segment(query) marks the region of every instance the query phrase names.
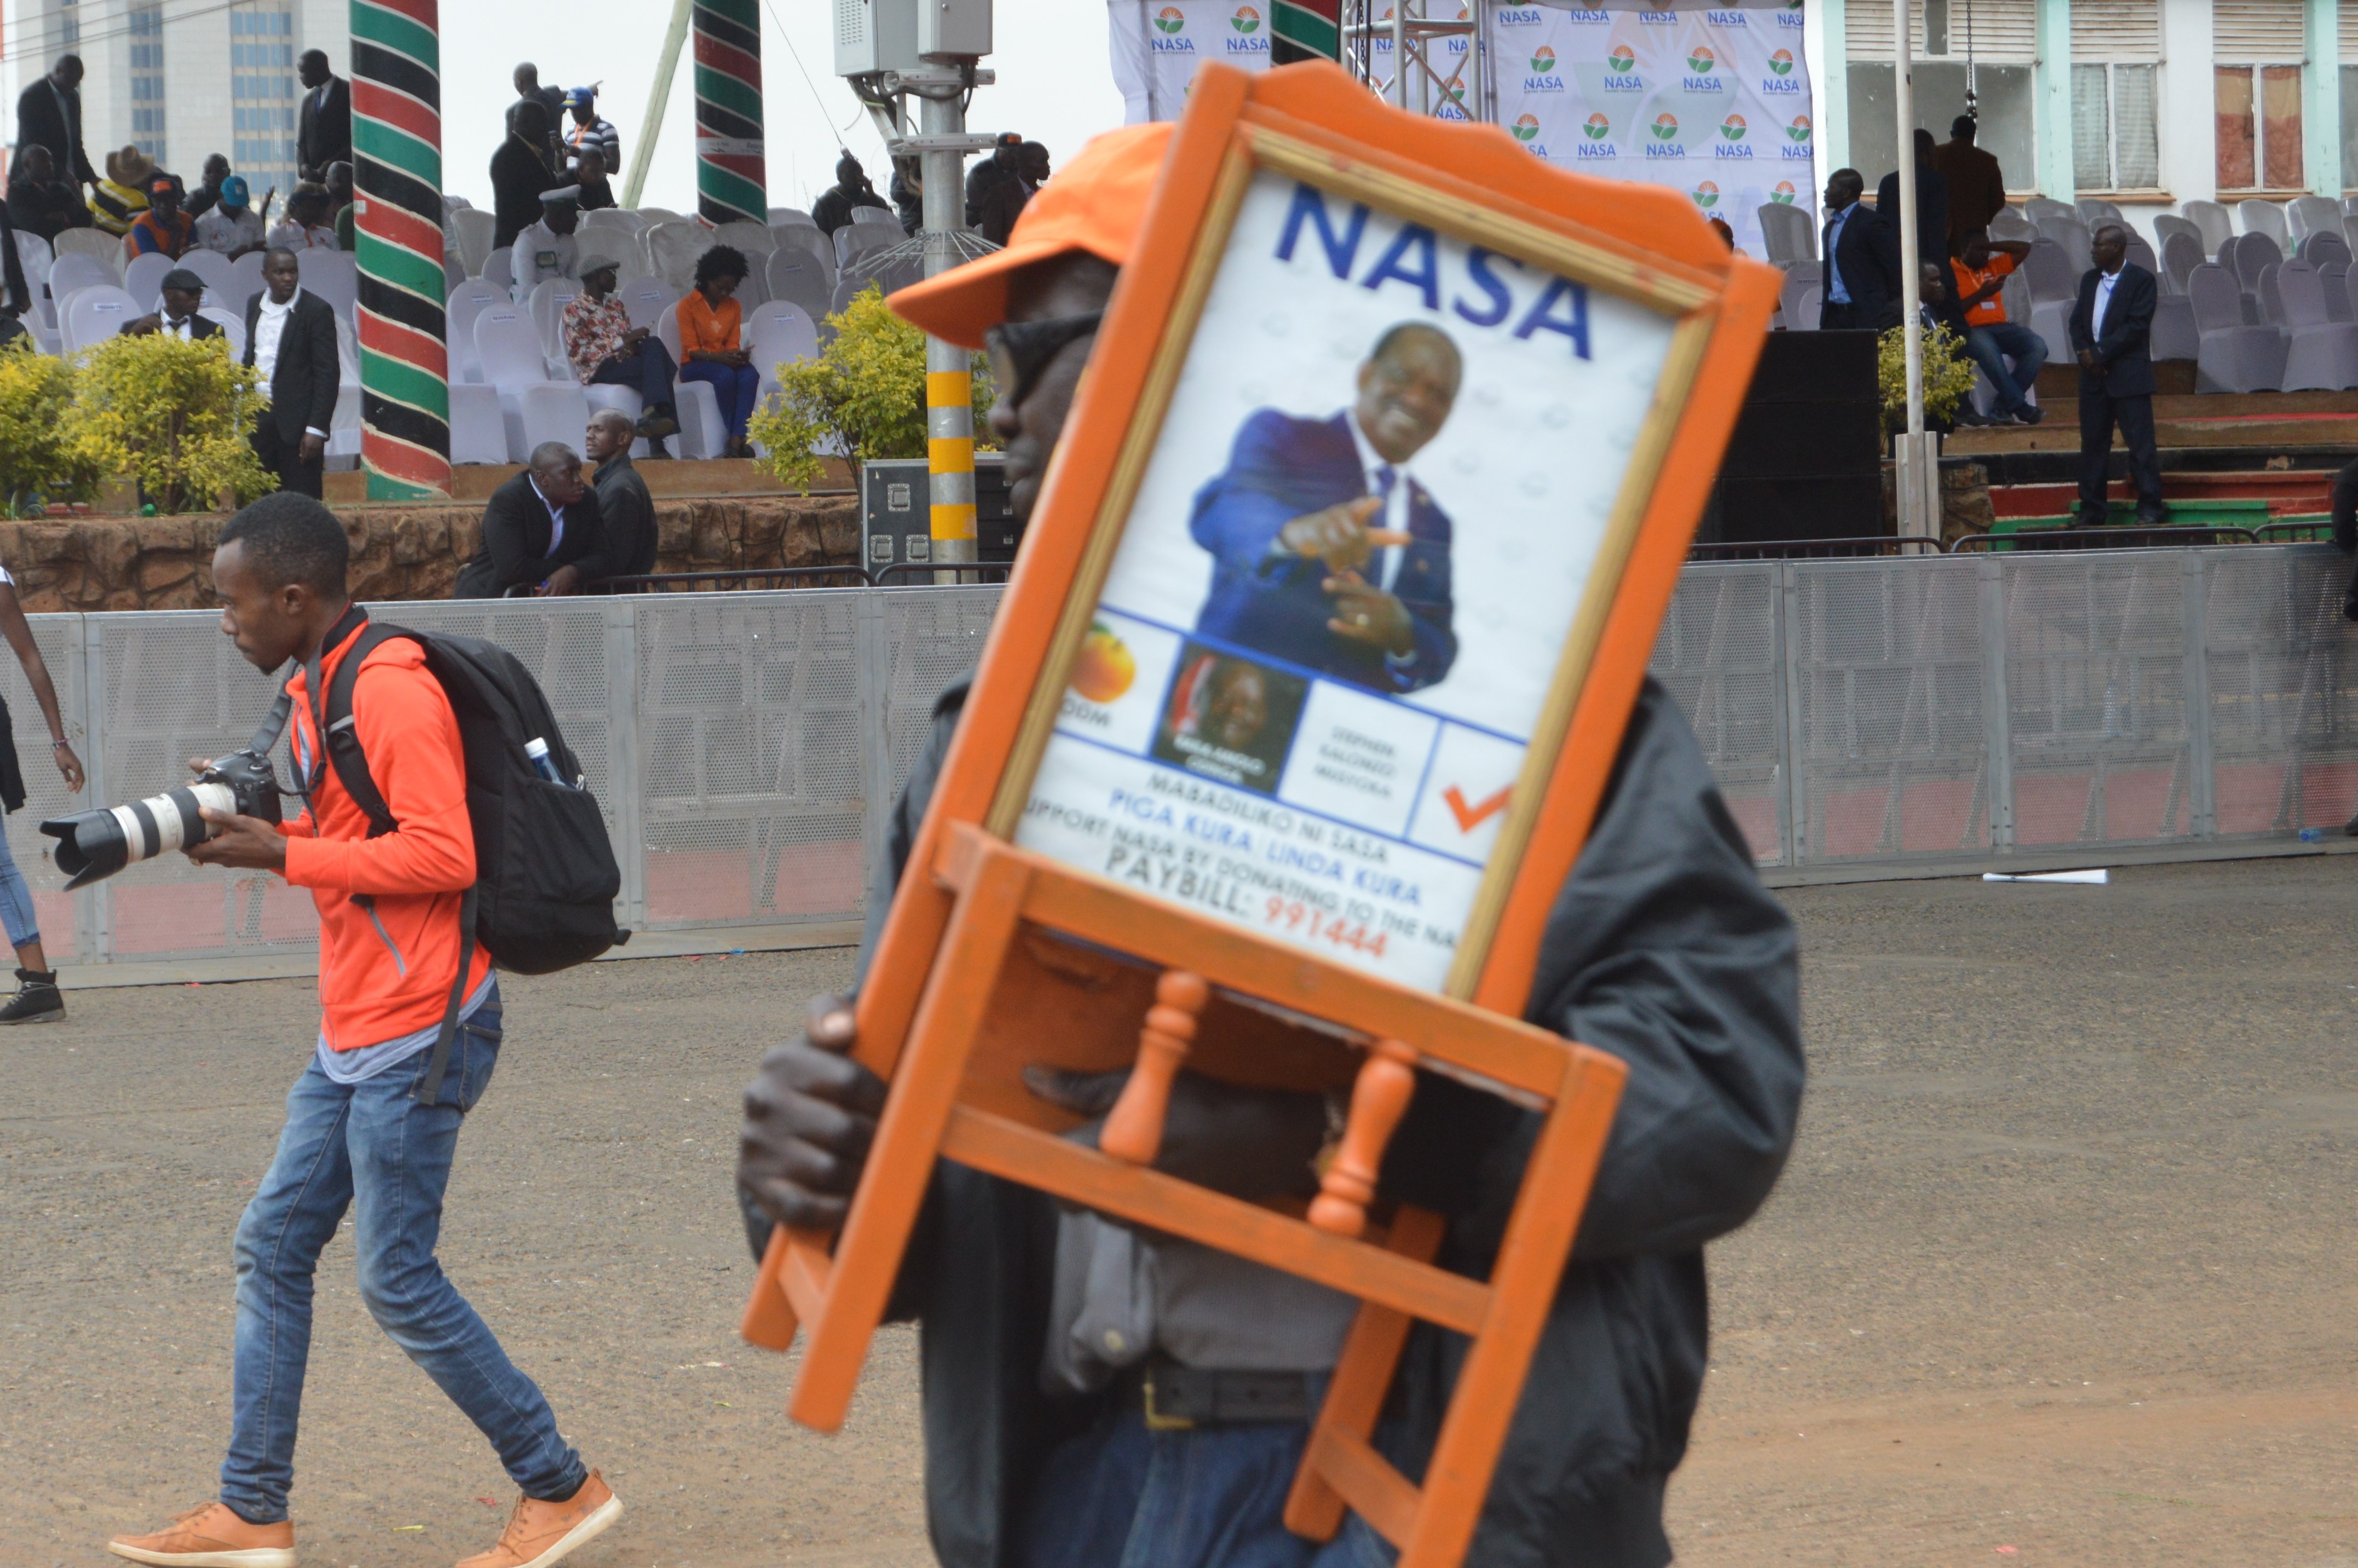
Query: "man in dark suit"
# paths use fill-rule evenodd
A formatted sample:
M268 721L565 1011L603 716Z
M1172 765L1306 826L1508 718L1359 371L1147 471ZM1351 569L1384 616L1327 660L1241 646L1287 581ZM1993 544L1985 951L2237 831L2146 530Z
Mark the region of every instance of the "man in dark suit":
M1830 175L1823 196L1830 213L1822 238L1821 254L1827 258L1822 295L1821 329L1827 330L1859 329L1881 330L1898 323L1901 308L1898 233L1862 205L1863 178L1855 169L1842 168Z
M92 226L92 219L75 185L56 177L54 157L48 147L38 144L22 148L19 160L8 174L5 211L14 229L33 233L53 243L58 234L70 228Z
M1950 197L1948 184L1934 163L1937 148L1930 132L1919 126L1914 133L1916 222L1920 257L1923 261L1944 262L1951 254L1949 226ZM1898 237L1901 212L1898 170L1885 175L1878 185L1877 211Z
M218 322L199 314L205 287L201 276L184 268L174 268L160 281L161 309L124 324L118 336L141 336L159 333L189 341L202 341L223 334L224 330Z
M78 89L84 73L83 62L77 55L62 55L49 74L31 83L20 94L16 108L18 135L16 157L20 161L30 147L37 146L49 149L55 168L75 184L96 184L101 177L82 149L82 111Z
M2108 223L2094 234L2092 250L2095 266L2082 276L2069 326L2070 340L2080 368L2079 410L2081 461L2078 526L2103 524L2107 511L2107 472L2115 424L2126 446L2137 498L2136 521L2148 525L2166 520L2151 402L2157 384L2149 354L2149 340L2158 287L2153 273L2127 262L2127 234L2120 225Z
M330 166L353 158L350 82L334 75L325 51L314 49L304 52L297 63L297 76L306 91L300 105L298 127L298 173L305 181L322 181Z
M1931 160L1946 184L1948 199L1948 236L1951 249L1961 254L1967 241L1977 236L1985 236L1990 220L2006 206L2004 180L1997 158L1976 146L1977 124L1972 115L1960 115L1952 122L1951 140L1934 148Z
M251 439L263 463L278 476L281 487L317 498L322 495L324 454L338 394L340 371L335 316L328 302L299 288L299 263L292 251L280 247L268 251L264 266L265 290L247 301L245 364L255 368L271 402Z
M1462 357L1449 336L1429 324L1405 323L1386 330L1358 371L1357 405L1322 422L1264 408L1249 416L1236 439L1227 470L1197 492L1191 518L1191 536L1216 557L1212 582L1196 624L1199 634L1256 650L1336 679L1392 694L1434 686L1447 675L1457 648L1452 626L1450 520L1405 466L1435 436L1449 415L1462 378Z
M630 450L638 435L633 421L623 410L609 406L592 413L585 438L585 456L594 467L594 488L599 509L601 546L596 560L579 563L579 580L587 585L607 577L644 576L654 570L658 546L658 531L650 492L633 464Z
M568 593L591 572L606 576L602 561L603 536L597 497L580 477L581 459L561 442L547 442L535 449L528 468L501 486L486 503L480 550L459 572L454 599L504 598L512 589L523 588L537 596Z

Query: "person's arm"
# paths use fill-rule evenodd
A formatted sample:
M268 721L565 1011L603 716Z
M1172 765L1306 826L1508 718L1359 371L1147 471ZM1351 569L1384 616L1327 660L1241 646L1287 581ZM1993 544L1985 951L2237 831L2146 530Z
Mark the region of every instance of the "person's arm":
M1986 242L1992 251L2005 254L2012 259L2017 268L2025 265L2031 250L2030 243L2019 241L2001 241L1993 239Z
M1580 1260L1688 1251L1744 1224L1768 1195L1790 1150L1803 1087L1796 935L1790 918L1753 871L1753 854L1718 793L1699 745L1666 692L1650 679L1642 690L1603 811L1548 922L1528 1018L1624 1062L1629 1073L1575 1244ZM1541 1124L1539 1117L1438 1075L1420 1073L1409 1110L1389 1149L1380 1184L1386 1194L1450 1217L1453 1249L1478 1256L1495 1253Z
M70 791L79 794L85 785L83 768L68 741L53 682L20 605L13 584L0 581L0 636L4 636L20 664L52 740L52 755Z
M419 664L384 663L364 665L354 684L353 708L356 730L373 777L395 824L395 831L376 838L347 840L296 837L287 839L284 875L289 884L353 894L392 895L460 892L476 880L473 839L466 801L465 766L456 719L438 681Z
M608 575L606 539L600 498L595 489L590 489L580 501L567 508L565 536L552 557L556 563L546 579L548 594L576 593L581 586Z
M311 392L306 416L306 444L315 438L323 449L332 424L341 379L341 366L333 308L315 298L318 308L310 312L311 319L307 346Z
M482 529L483 548L489 558L494 579L494 596L514 586L540 584L562 562L553 557L533 553L527 542L532 524L511 505L513 496L495 493L486 507ZM521 507L542 507L540 498L528 485L521 501Z

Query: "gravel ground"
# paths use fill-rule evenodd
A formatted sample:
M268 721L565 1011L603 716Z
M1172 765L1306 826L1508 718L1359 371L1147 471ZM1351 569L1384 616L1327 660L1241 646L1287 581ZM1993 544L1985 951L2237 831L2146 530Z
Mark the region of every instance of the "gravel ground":
M1672 1534L1691 1564L2024 1563L2358 1568L2358 1264L2345 1237L2358 1180L2358 983L2341 980L2349 863L2323 858L2126 871L2107 889L1926 881L1799 891L1813 1080L1799 1151L1768 1211L1714 1251L1715 1361L1692 1453L1672 1490ZM931 1561L924 1544L912 1336L886 1331L846 1433L822 1440L783 1419L788 1365L734 1340L751 1269L729 1194L736 1097L763 1043L849 972L846 952L619 962L507 987L509 1035L501 1072L466 1133L445 1219L443 1260L629 1506L623 1523L571 1561L589 1568L902 1567ZM0 1036L0 1568L100 1563L108 1533L154 1525L210 1494L227 1419L231 1232L271 1148L315 1021L308 982L72 992L70 1022ZM445 1565L491 1541L513 1495L486 1445L367 1320L341 1245L324 1259L295 1509L308 1567Z

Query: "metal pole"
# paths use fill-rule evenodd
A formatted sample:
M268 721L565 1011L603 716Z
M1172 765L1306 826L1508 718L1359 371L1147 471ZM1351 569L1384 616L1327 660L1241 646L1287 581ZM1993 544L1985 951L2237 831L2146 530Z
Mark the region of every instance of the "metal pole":
M928 336L926 367L930 481L931 556L934 562L965 566L978 561L970 355L965 348ZM925 266L927 277L950 269L961 259L953 244L953 232L964 229L962 154L954 146L929 146L923 152ZM928 138L956 136L965 133L965 113L960 93L930 92L921 99L921 133ZM959 580L957 573L936 574L936 582Z
M1895 93L1898 127L1898 197L1900 211L1891 217L1899 226L1906 373L1907 429L1911 441L1923 434L1919 225L1916 221L1916 184L1909 0L1894 0L1896 49Z
M647 109L620 203L625 209L637 209L667 106L668 96L691 21L693 0L677 0L659 56Z
M1404 110L1408 107L1406 58L1408 34L1407 27L1407 10L1410 0L1393 0L1392 36L1393 95L1397 106Z

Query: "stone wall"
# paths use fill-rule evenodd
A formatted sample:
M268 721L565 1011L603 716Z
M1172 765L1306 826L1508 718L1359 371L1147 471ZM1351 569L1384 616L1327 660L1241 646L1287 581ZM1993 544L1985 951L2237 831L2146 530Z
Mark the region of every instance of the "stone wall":
M0 561L16 577L21 605L27 612L212 608L210 560L224 514L168 517L88 516L0 522ZM858 503L850 497L795 498L770 496L655 501L659 535L658 572L768 567L856 565L860 556ZM340 510L354 550L351 581L355 597L375 600L448 599L460 566L479 548L481 506L358 506Z

